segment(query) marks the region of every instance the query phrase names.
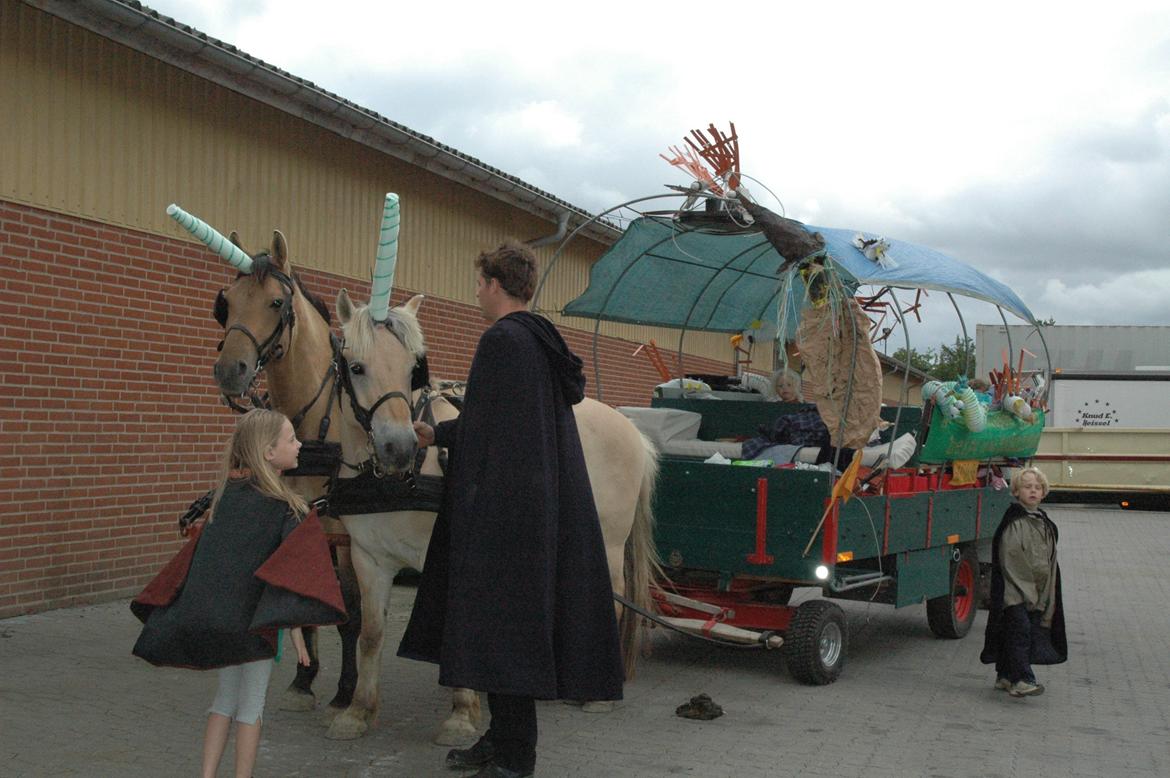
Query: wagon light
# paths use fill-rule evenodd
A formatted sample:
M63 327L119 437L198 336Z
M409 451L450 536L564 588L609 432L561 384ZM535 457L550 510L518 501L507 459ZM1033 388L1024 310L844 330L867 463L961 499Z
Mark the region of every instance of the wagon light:
M827 566L823 565L818 565L815 569L814 573L817 579L822 580L827 580L829 577L829 570Z

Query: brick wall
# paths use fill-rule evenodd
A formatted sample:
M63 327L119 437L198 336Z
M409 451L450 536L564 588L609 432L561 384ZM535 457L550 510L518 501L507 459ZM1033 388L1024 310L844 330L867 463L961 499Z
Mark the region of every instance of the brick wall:
M179 546L175 521L193 499L211 487L234 415L220 403L210 372L221 332L209 315L214 296L233 276L227 266L201 246L0 201L0 492L0 617L128 596L137 592ZM464 378L483 323L476 307L430 297L420 310L434 377ZM615 405L645 405L658 378L643 355L630 356L638 344L604 338L598 344L605 401ZM301 273L308 287L330 304L343 284L361 300L366 294L353 280L308 271ZM591 332L564 330L571 347L585 359L591 392L594 381ZM729 365L694 359L687 371L724 372ZM399 291L395 304L409 296Z

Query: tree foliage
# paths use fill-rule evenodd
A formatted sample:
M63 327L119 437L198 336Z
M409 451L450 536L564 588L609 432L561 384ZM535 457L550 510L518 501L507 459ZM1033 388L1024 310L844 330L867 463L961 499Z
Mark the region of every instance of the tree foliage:
M912 348L910 350L910 363L911 367L929 374L933 373L936 357L933 349L927 349L924 353ZM906 350L904 347L897 350L890 356L900 364L904 365L906 360Z
M975 343L971 338L957 335L953 344L941 346L935 364L933 373L938 380L947 381L956 380L961 374L971 377L975 367Z
M951 345L943 345L937 352L930 348L923 351L910 348L910 363L912 367L942 381L956 380L960 375L967 375L970 379L975 368L975 342L970 338L959 335ZM906 357L906 348L899 348L890 356L898 362L904 364Z

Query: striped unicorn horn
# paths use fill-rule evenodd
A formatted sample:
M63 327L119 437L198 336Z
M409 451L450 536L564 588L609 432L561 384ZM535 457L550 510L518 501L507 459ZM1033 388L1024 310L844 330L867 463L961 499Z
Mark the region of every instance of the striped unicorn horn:
M371 298L368 309L372 318L376 321L383 321L388 317L390 299L397 258L400 217L399 199L396 193L387 193L385 197L383 216L379 238L372 284Z
M186 212L176 204L170 204L167 209L167 214L193 235L204 243L216 253L242 273L249 275L252 271L252 259L245 253L212 227L196 217Z

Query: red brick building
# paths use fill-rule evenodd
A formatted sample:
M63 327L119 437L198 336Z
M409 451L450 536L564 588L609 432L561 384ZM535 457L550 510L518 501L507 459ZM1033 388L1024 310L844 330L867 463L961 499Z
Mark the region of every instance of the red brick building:
M237 228L247 245L259 248L279 228L288 238L293 263L312 291L331 303L341 286L365 298L384 192L400 193L404 218L395 302L416 291L429 296L421 311L434 376L462 378L483 325L474 302L469 260L509 235L529 240L584 223L590 215L546 192L139 5L121 0L0 0L0 348L0 617L131 595L177 547L176 519L214 480L221 448L235 417L219 400L210 371L221 332L210 316L214 295L234 277L226 265L171 222L164 210L173 201L225 232ZM677 334L605 323L597 345L606 402L645 405L658 376L635 348L650 337L675 344ZM541 299L592 371L592 327L554 314L586 286L589 267L617 235L608 226L594 226L565 251ZM730 352L722 335L689 338L688 370L727 371ZM547 263L556 245L539 250Z

